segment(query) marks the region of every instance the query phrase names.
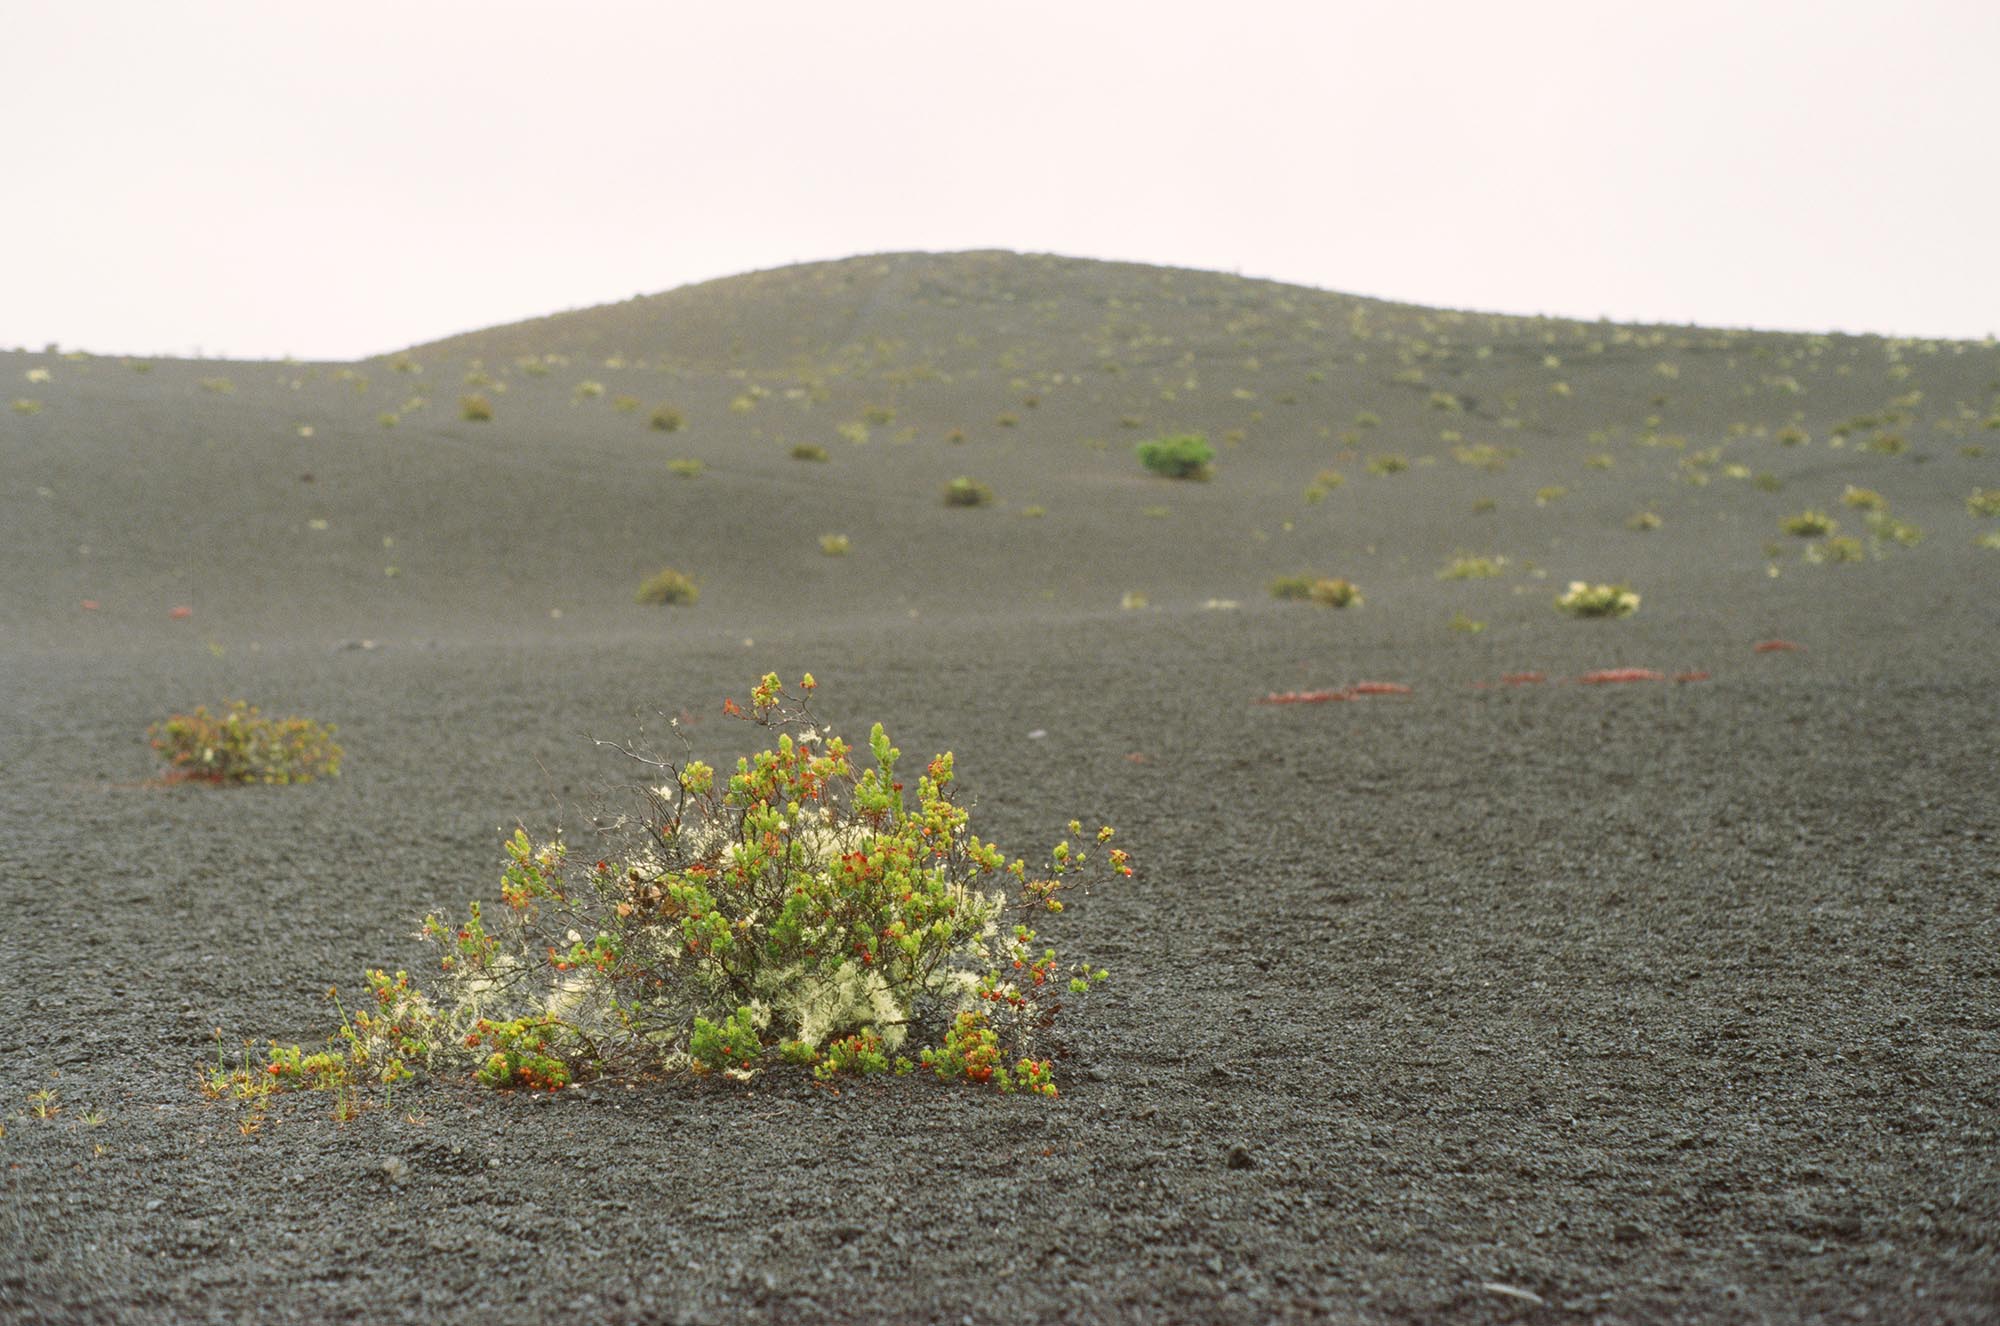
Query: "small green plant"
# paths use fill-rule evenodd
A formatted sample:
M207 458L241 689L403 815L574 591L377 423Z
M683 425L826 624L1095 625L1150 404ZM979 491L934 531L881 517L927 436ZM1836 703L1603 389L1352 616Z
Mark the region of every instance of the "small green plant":
M1435 574L1439 580L1459 580L1493 578L1502 575L1507 564L1506 557L1491 557L1460 553Z
M1451 450L1454 460L1459 464L1492 472L1498 472L1504 468L1510 454L1501 448L1485 443L1454 445Z
M1343 578L1324 577L1313 580L1306 596L1315 604L1338 609L1361 605L1364 601L1362 594L1352 582Z
M1407 471L1411 467L1407 457L1399 453L1385 453L1372 456L1367 463L1366 468L1368 473L1377 477L1382 477Z
M649 425L653 430L670 433L680 431L685 425L684 417L679 410L667 405L660 405L650 414Z
M384 429L395 428L400 421L400 417L396 412L384 411L377 414L377 423Z
M699 588L692 579L675 569L664 568L643 583L636 593L636 600L639 604L689 606L699 600Z
M845 534L824 534L819 537L819 546L822 553L829 557L845 556L850 550L851 544L850 537Z
M459 402L461 419L471 422L490 422L494 416L492 404L487 397L477 394L461 395Z
M10 405L15 414L32 415L39 414L44 408L43 404L38 400L27 398L15 398Z
M1311 596L1311 590L1316 577L1307 574L1276 577L1268 585L1270 595L1276 599L1292 601L1308 600Z
M612 403L614 410L620 413L629 414L635 413L642 407L642 403L637 397L626 394L622 394L614 398Z
M892 407L881 405L871 405L864 408L861 419L868 424L875 426L887 426L893 424L896 418L896 412Z
M1538 489L1535 498L1537 506L1546 506L1554 503L1569 495L1567 487L1560 485L1548 485Z
M1875 490L1847 485L1840 500L1842 504L1848 507L1869 512L1881 512L1887 509L1888 503L1881 493Z
M812 443L799 443L792 447L789 453L792 459L808 462L826 462L830 458L826 447Z
M995 495L987 485L965 476L958 476L946 483L942 491L943 503L949 507L972 508L990 505L995 499Z
M1993 489L1975 489L1967 499L1966 506L1969 514L1982 517L2000 516L2000 488Z
M1487 628L1487 622L1473 619L1460 610L1454 614L1447 624L1448 628L1454 632L1469 635L1476 635L1484 632Z
M669 471L679 477L687 479L698 478L705 470L705 463L697 458L676 458L668 461L667 466Z
M1592 584L1582 581L1572 581L1566 592L1555 599L1557 609L1571 616L1593 618L1630 616L1638 610L1641 597L1626 584Z
M1812 564L1835 563L1857 563L1866 560L1867 550L1859 539L1847 536L1828 537L1823 543L1810 545L1805 550L1805 560Z
M1627 528L1636 532L1647 532L1659 529L1664 522L1656 512L1645 510L1636 513L1625 522Z
M1795 515L1782 518L1779 523L1782 532L1797 538L1816 538L1834 533L1838 528L1838 522L1824 512L1814 509L1808 509Z
M1215 453L1203 435L1189 434L1161 438L1137 444L1135 453L1143 466L1153 473L1176 479L1205 479L1210 477Z
M319 776L338 777L343 750L333 740L337 728L305 718L267 719L256 706L240 700L228 702L222 714L214 716L202 705L189 714L175 714L148 729L149 743L171 767L173 780L234 784L284 784L308 782Z
M1788 448L1806 445L1810 442L1810 435L1804 428L1794 424L1789 424L1776 431L1775 439L1780 445Z
M573 400L579 402L601 398L605 393L606 388L603 383L593 380L585 380L577 385L573 391Z
M226 395L233 394L236 390L233 383L229 378L220 376L213 376L200 379L197 385L204 391L214 394Z
M1867 529L1875 539L1907 547L1914 547L1922 541L1924 534L1921 528L1895 518L1886 511L1871 511L1866 518Z

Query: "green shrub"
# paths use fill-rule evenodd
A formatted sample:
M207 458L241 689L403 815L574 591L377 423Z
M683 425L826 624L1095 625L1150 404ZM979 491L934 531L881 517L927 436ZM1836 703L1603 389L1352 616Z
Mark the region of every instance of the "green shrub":
M754 687L748 712L725 700L723 712L763 726L773 743L723 775L699 761L632 752L645 769L635 814L608 826L575 861L560 837L536 843L522 827L510 836L496 904L471 903L462 921L428 916L421 933L440 955L436 978L420 989L404 974L369 973L374 1008L343 1019L326 1054L273 1044L262 1065L216 1066L204 1086L209 1095L257 1101L277 1091L391 1086L418 1067L468 1072L491 1087L561 1090L592 1075L674 1073L741 1080L788 1063L819 1078L912 1071L916 1064L897 1052L930 1037L921 1061L940 1079L1055 1096L1051 1064L1036 1047L1061 1006L1108 977L1105 970L1063 963L1037 932L1081 884L1133 874L1109 826L1087 835L1079 821L1033 868L978 837L956 795L953 756L941 753L903 783L899 752L876 723L861 759L810 710L811 674L794 695L769 674Z
M826 462L829 458L829 454L825 447L811 443L801 443L791 447L790 456L796 460L812 462Z
M700 591L694 581L684 574L671 568L664 568L642 584L635 596L638 603L650 605L691 605L698 601Z
M1460 553L1435 574L1439 580L1458 580L1494 578L1503 574L1507 561L1506 557L1491 557Z
M1315 577L1308 575L1291 575L1277 577L1271 581L1268 588L1272 597L1282 600L1302 601L1310 598Z
M1322 606L1338 608L1361 605L1364 601L1362 594L1352 582L1342 578L1319 578L1313 582L1309 591L1309 597L1311 601Z
M705 471L705 463L697 458L677 458L667 461L667 467L670 472L681 478L697 478Z
M227 783L287 784L311 781L318 776L338 777L343 751L333 740L337 728L299 717L276 720L264 718L258 708L241 701L229 701L223 715L211 715L204 705L190 714L176 714L148 729L149 743L171 767L175 780Z
M1779 521L1782 532L1795 537L1812 538L1833 534L1838 528L1838 522L1822 511L1809 509L1794 515L1783 518Z
M655 430L669 433L678 431L684 427L684 418L678 410L666 405L661 405L652 412L649 421L650 427Z
M1382 477L1407 471L1411 467L1407 457L1399 453L1386 453L1371 457L1366 466L1368 472L1372 475Z
M1805 551L1805 560L1812 564L1833 563L1856 563L1866 560L1866 548L1859 539L1846 536L1828 537L1823 544L1809 545Z
M1886 498L1876 490L1859 487L1850 484L1846 486L1841 498L1842 504L1851 508L1872 512L1886 511L1888 504Z
M1646 532L1658 529L1662 526L1664 520L1656 513L1648 510L1636 513L1625 522L1627 528L1639 532Z
M1976 488L1966 500L1967 512L1975 516L1987 517L2000 516L2000 489L1980 489Z
M1637 612L1641 597L1626 584L1592 584L1582 581L1572 581L1566 592L1555 599L1557 609L1572 616L1591 618L1628 616Z
M824 534L819 537L819 547L825 556L845 556L851 549L851 538L845 534Z
M993 502L995 495L987 485L965 476L957 476L944 485L942 492L943 501L946 506L970 508L984 506Z
M1204 479L1210 476L1214 453L1203 434L1190 434L1166 437L1138 444L1135 453L1144 467L1155 474L1177 479Z
M466 421L477 422L489 422L494 418L493 408L490 401L484 395L471 394L462 396L459 402L461 418Z

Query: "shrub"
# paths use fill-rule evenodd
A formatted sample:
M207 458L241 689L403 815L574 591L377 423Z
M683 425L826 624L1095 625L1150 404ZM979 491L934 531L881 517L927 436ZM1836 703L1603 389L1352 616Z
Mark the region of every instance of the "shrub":
M198 381L198 386L203 390L210 393L224 395L233 394L235 390L233 383L228 377L204 377Z
M984 506L994 502L994 493L988 486L965 476L957 476L944 485L941 498L946 506L967 508Z
M1870 534L1877 539L1895 543L1901 546L1912 547L1921 542L1924 536L1920 527L1897 519L1885 511L1873 511L1865 518Z
M1854 563L1866 560L1866 549L1859 539L1845 536L1827 538L1824 544L1809 545L1805 551L1805 559L1812 564L1833 563Z
M333 740L337 728L299 717L276 720L264 718L258 708L240 700L228 702L225 713L212 716L205 707L197 707L192 714L176 714L148 729L149 743L171 767L175 780L227 783L286 784L311 781L318 776L338 777L343 751Z
M1561 611L1576 617L1625 617L1637 612L1641 597L1624 584L1590 584L1583 581L1572 581L1566 592L1555 599L1556 607Z
M779 1063L811 1069L815 1078L914 1070L902 1049L934 1036L920 1059L940 1079L1055 1095L1051 1066L1035 1049L1063 1002L1107 978L1105 970L1064 964L1033 927L1064 911L1063 895L1092 880L1133 873L1109 826L1087 835L1079 821L1033 868L977 836L956 796L953 756L938 754L904 786L900 752L875 723L861 759L810 710L811 674L793 695L769 674L755 686L748 712L725 700L723 711L766 728L773 744L722 775L701 761L622 748L647 770L631 816L595 819L601 840L575 859L560 836L537 842L521 827L510 836L496 904L471 903L463 920L427 917L421 934L439 953L437 977L422 990L404 975L369 974L376 1009L342 1021L331 1052L313 1055L273 1043L263 1067L210 1073L208 1093L250 1099L279 1090L394 1082L418 1067L467 1071L491 1087L557 1091L596 1074L680 1073L744 1080Z
M1451 452L1455 461L1460 464L1493 472L1501 471L1510 457L1507 451L1488 443L1454 445Z
M1211 465L1215 454L1204 436L1198 433L1160 438L1138 444L1135 453L1143 466L1153 473L1176 479L1206 479L1212 474Z
M811 462L826 462L829 458L829 454L825 447L811 443L801 443L791 447L790 454L793 459Z
M1367 463L1367 471L1372 475L1381 477L1406 471L1410 468L1408 458L1398 453L1387 453L1374 456Z
M1538 489L1535 500L1538 506L1545 506L1561 500L1569 493L1567 487L1560 485L1548 485Z
M1627 528L1639 532L1646 532L1658 529L1662 526L1664 520L1656 513L1649 510L1636 513L1625 522Z
M1361 605L1364 601L1362 594L1352 582L1341 578L1318 578L1312 584L1309 591L1309 599L1318 605L1337 608Z
M684 427L684 418L678 410L666 405L661 405L652 412L649 421L650 427L655 430L669 433L678 431Z
M605 393L605 386L600 382L593 380L585 380L577 385L573 391L573 400L578 402L601 398Z
M669 471L679 477L691 479L699 477L705 471L705 463L697 458L675 458L666 462Z
M1784 518L1779 521L1782 532L1795 537L1812 538L1831 534L1838 529L1838 523L1823 511L1810 509Z
M462 396L459 402L461 418L466 421L477 422L490 422L493 418L493 408L489 400L484 395L471 394Z
M641 407L641 401L636 397L629 395L621 394L613 399L613 407L617 412L629 414L637 412Z
M1502 573L1508 560L1504 557L1490 557L1460 553L1436 573L1439 580L1461 580L1499 577Z
M2000 489L1975 489L1966 501L1968 513L1977 516L1987 517L2000 516Z
M1781 446L1794 447L1805 445L1810 441L1810 435L1805 429L1795 424L1791 424L1780 428L1775 435L1775 439Z
M1847 485L1840 499L1843 505L1856 509L1872 512L1886 511L1888 503L1881 493L1875 490Z
M664 568L642 584L635 596L638 603L650 605L691 605L698 601L700 591L694 581L684 574L671 568Z
M1279 576L1271 581L1268 588L1272 597L1282 600L1305 600L1310 598L1315 577L1308 575Z
M825 556L844 556L850 551L851 543L850 537L845 534L824 534L819 537L819 547Z
M14 412L25 415L32 415L39 414L44 408L43 404L38 400L30 398L16 398L10 404Z

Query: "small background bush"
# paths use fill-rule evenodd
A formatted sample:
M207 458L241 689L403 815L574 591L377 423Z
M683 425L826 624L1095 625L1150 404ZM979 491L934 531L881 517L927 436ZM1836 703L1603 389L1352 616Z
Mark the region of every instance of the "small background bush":
M148 729L149 744L172 766L174 777L192 782L285 784L310 781L319 776L338 777L343 750L333 741L336 729L306 718L266 719L257 707L240 700L229 702L223 715L211 715L204 705L190 714L176 714Z
M684 574L671 568L664 568L642 584L635 596L638 603L652 605L692 605L699 599L699 590L694 581Z
M958 476L943 486L943 500L945 505L953 507L976 507L988 505L994 501L994 493L988 486L965 476Z
M1166 477L1178 479L1204 479L1210 476L1214 452L1202 434L1189 434L1162 438L1138 444L1134 452L1147 470Z

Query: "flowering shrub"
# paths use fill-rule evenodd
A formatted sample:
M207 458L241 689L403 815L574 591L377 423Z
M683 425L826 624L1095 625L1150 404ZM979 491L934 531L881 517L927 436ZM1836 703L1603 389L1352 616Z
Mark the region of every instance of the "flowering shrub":
M176 714L148 729L149 744L172 766L174 778L189 781L284 784L312 781L316 776L338 777L343 750L332 740L337 728L300 717L277 720L265 719L257 707L240 700L229 702L225 713L215 717L203 705L190 714Z
M918 1056L938 1077L1054 1096L1052 1065L1033 1048L1061 1006L1056 993L1083 994L1108 973L1062 962L1028 922L1063 912L1063 895L1092 877L1133 873L1109 826L1087 837L1078 821L1035 868L977 837L955 796L953 756L941 753L906 783L900 753L877 723L860 767L848 742L820 727L809 706L815 682L807 673L795 695L768 674L754 688L748 710L726 700L723 711L771 730L775 744L736 763L734 774L618 746L663 781L638 789L634 813L598 824L606 844L576 861L560 837L538 842L519 828L508 841L497 909L473 903L461 921L427 917L422 935L438 949L439 973L427 993L373 972L379 1012L344 1022L330 1054L311 1056L273 1044L262 1068L212 1073L210 1093L247 1099L283 1088L393 1084L414 1065L460 1064L492 1087L558 1090L594 1074L666 1070L743 1080L775 1061L811 1068L816 1078L912 1071L917 1064L898 1052L918 1033L941 1036Z
M1580 617L1625 617L1637 612L1641 597L1624 584L1591 584L1581 581L1570 582L1569 589L1555 600L1556 608L1570 615Z

